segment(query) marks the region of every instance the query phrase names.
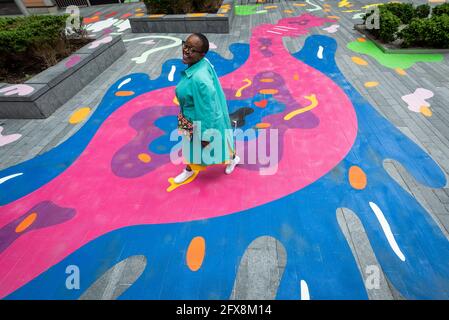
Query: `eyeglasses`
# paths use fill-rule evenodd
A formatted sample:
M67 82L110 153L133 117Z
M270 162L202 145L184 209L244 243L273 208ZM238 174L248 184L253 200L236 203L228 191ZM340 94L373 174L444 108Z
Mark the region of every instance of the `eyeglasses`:
M185 44L187 43L183 40L182 41L182 50L187 52L188 54L195 53L202 53L202 51L195 50L195 49Z

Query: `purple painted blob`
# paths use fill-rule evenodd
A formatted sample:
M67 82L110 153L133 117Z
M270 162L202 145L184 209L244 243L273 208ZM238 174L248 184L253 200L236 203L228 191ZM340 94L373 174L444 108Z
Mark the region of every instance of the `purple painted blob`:
M69 220L75 216L76 212L73 208L64 208L57 205L50 201L44 201L39 203L29 210L23 215L2 228L0 230L0 253L4 251L8 247L18 238L22 235L33 230L44 228L60 224ZM37 214L37 217L33 224L22 232L18 233L15 230L25 218L33 212Z

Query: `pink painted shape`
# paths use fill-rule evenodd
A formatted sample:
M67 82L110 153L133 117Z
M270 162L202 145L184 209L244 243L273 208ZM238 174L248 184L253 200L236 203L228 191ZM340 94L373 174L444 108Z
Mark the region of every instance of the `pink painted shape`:
M414 92L414 93L402 96L401 99L408 104L408 109L412 111L417 112L419 113L422 106L430 106L430 104L425 100L433 97L434 93L431 91L427 89L421 88L417 88Z
M0 93L2 93L6 96L14 95L17 94L18 96L22 96L27 95L33 92L34 90L34 88L32 86L23 84L17 84L15 85L7 86L7 87L0 89Z
M91 49L99 47L100 45L108 43L112 41L112 36L106 36L106 37L99 39L91 43L89 47L87 48Z
M337 24L333 24L335 25L332 25L326 28L323 28L323 30L327 31L329 33L333 33L337 32L339 27L341 27Z
M65 64L66 67L69 68L77 64L81 59L81 57L77 55L72 55L74 56L71 56Z
M264 176L255 171L237 169L229 176L223 173L224 167L217 166L200 173L194 181L169 193L165 190L169 185L168 178L176 176L183 167L169 162L148 174L134 179L119 178L111 173L111 160L118 150L135 137L136 132L129 126L129 119L144 108L173 105L174 87L164 88L140 95L120 107L105 121L80 157L62 174L36 191L0 209L0 227L6 225L43 200L52 201L59 206L73 208L78 212L72 220L60 225L24 234L0 255L0 298L22 286L90 241L116 229L131 225L172 223L217 217L234 213L273 201L296 191L312 183L333 169L347 155L357 135L357 118L351 102L340 87L322 73L293 57L283 46L282 37L266 32L274 26L269 24L255 27L250 43L250 57L242 67L220 79L222 86L236 92L245 78L254 79L257 73L270 70L281 75L292 96L302 105L306 106L311 102L303 97L315 93L320 104L312 111L320 120L319 126L312 129L288 129L283 136L284 152L275 175ZM278 24L297 28L288 32L290 36L306 35L309 27L315 27L332 20L318 18L307 14L299 17L281 19ZM258 50L260 37L269 38L272 43L269 49L275 54L267 58ZM292 70L300 75L299 80L293 81ZM306 27L288 22L307 22ZM224 201L229 195L231 189L233 201ZM287 106L286 113L293 110L291 106Z
M4 128L1 125L0 127L0 147L4 146L17 140L21 138L22 136L21 134L17 134L3 135L1 134Z

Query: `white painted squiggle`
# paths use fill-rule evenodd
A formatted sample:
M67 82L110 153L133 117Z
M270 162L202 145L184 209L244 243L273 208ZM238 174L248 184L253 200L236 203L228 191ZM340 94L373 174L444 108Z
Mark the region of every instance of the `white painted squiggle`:
M122 89L120 88L125 85L130 82L131 82L131 78L128 78L124 80L118 85L118 89Z
M144 37L140 37L129 39L123 40L123 42L126 42L135 41L143 39L166 39L174 41L173 42L173 43L168 45L156 48L151 49L144 52L138 57L135 57L130 60L137 62L135 63L140 64L141 64L146 62L149 55L156 52L167 49L175 47L181 45L182 41L181 39L175 37L165 36L142 36Z
M319 46L319 49L317 53L317 57L320 59L323 59L323 52L324 48L321 46Z
M305 2L314 7L313 9L305 9L309 12L318 11L318 10L322 10L322 8L316 4L312 2L310 1L312 0L306 0Z
M301 280L300 284L301 292L301 300L310 300L310 295L308 286L306 282L307 281Z
M391 247L394 252L399 258L403 263L406 259L404 255L400 249L396 241L392 232L389 224L380 208L374 203L373 202L369 202L369 204L376 216Z
M176 66L172 65L171 70L168 76L168 80L171 82L175 81L174 80L174 74L176 70Z
M18 173L16 174L11 175L1 178L0 179L0 184L4 183L5 182L18 176L20 176L24 174L22 173Z

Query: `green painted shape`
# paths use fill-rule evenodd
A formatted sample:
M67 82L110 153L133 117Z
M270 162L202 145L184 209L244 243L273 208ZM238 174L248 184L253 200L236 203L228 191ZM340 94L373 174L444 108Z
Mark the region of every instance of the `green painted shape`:
M238 15L243 15L241 16L256 14L267 13L265 12L255 12L262 6L260 5L236 5L235 8L235 14Z
M368 40L365 42L354 41L347 44L347 48L355 52L368 55L375 59L382 65L388 68L393 68L391 69L400 68L405 69L409 68L418 62L438 62L443 61L444 57L442 54L388 54L383 52L371 41Z

